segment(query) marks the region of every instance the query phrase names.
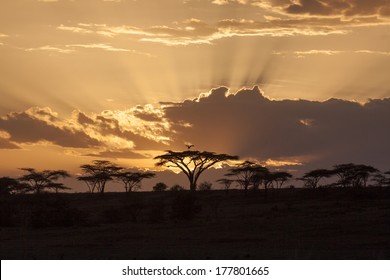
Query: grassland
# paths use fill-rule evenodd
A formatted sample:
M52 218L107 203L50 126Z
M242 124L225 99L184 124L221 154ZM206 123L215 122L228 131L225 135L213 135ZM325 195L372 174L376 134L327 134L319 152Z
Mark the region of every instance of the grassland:
M1 259L390 259L390 188L366 188L362 189L287 189L252 192L246 193L236 190L226 193L222 191L207 191L191 194L185 191L177 192L154 192L87 194L54 194L9 196L0 198L0 255Z

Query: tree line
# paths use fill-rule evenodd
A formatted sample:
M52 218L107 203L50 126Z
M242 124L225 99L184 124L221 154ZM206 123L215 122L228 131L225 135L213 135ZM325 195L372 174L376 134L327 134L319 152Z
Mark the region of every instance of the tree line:
M377 186L390 186L390 171L381 173L378 169L368 165L348 163L336 165L331 169L317 169L309 171L296 180L303 181L304 187L312 188L327 187L367 187L370 180ZM214 166L226 162L238 161L238 156L219 154L212 152L192 150L193 144L186 150L177 152L173 151L168 151L154 158L157 162L155 166L163 166L181 171L188 179L190 191L211 189L211 183L207 182L198 185L199 179L203 172ZM120 182L124 186L125 192L131 192L140 188L143 180L155 177L156 173L145 171L136 171L130 170L106 160L95 160L90 164L85 164L80 166L82 173L77 179L85 183L89 193L105 193L107 182L114 181ZM243 161L230 168L223 178L217 180L227 191L234 183L246 192L250 189L259 189L280 188L293 177L290 173L283 171L272 172L266 167L251 161ZM58 181L59 179L71 176L66 170L48 170L38 171L33 168L20 168L26 173L18 178L0 177L0 194L21 193L29 193L56 192L71 189ZM163 191L167 189L166 185L160 182L153 187L153 191ZM320 184L326 178L333 178L332 183L326 184ZM182 186L174 185L171 190L182 190Z

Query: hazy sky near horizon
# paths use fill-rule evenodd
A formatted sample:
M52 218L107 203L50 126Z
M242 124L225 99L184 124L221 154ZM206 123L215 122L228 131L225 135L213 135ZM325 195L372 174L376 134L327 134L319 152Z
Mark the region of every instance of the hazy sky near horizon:
M79 165L96 158L111 159L128 166L152 167L153 163L150 159L164 149L184 149L184 142L193 142L198 148L236 154L271 164L311 164L317 166L354 160L379 165L384 168L390 164L380 149L387 149L390 87L390 0L380 0L128 0L1 0L0 8L0 175L27 166L76 170Z

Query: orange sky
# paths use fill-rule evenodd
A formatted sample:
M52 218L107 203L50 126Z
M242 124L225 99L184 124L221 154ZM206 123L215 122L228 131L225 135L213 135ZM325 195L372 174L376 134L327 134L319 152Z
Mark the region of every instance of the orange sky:
M249 129L242 129L241 138L231 133L232 128L218 125L230 118L228 111L219 111L219 102L210 107L203 105L212 102L210 91L221 86L229 87L220 102L230 102L226 95L234 96L239 89L260 86L261 93L254 89L252 95L263 95L274 106L285 112L302 112L300 103L289 106L277 101L282 99L319 101L324 114L332 114L328 103L320 103L332 98L356 101L359 106L371 99L383 100L379 108L388 106L387 99L390 95L390 0L361 1L357 0L267 0L93 0L1 0L0 5L0 175L12 173L19 167L32 166L38 168L63 168L77 172L79 165L96 158L106 158L128 166L152 167L154 163L150 159L164 149L182 149L186 140L203 149L217 149L262 161L274 161L327 164L348 158L354 150L342 157L334 157L328 152L336 146L341 149L328 138L329 147L323 144L308 150L301 147L295 148L272 139L280 136L268 124L290 129L297 135L302 135L301 125L308 129L321 128L318 133L328 132L324 116L314 116L316 109L307 109L304 114L292 113L284 118L275 117L260 105L252 110L263 108L264 113L245 120L245 125L257 132L253 136ZM356 107L351 114L364 115L363 122L368 128L378 126L382 132L381 121L389 115L376 108L374 116L369 109L372 103L362 112ZM192 108L197 114L206 108L215 112L210 121L184 114L179 108L187 108L184 101L202 96L204 103L197 100ZM389 163L374 152L355 160L377 162L384 166ZM210 129L206 125L213 125L209 135L215 132L212 139L197 136ZM235 107L247 104L243 95L237 95ZM287 124L292 117L297 126L292 128ZM248 138L257 139L257 144L249 143ZM269 137L274 146L263 140ZM267 125L259 120L267 117ZM266 130L268 134L263 136L261 129ZM313 141L320 141L311 134ZM248 152L253 145L254 153ZM388 134L381 137L387 140Z

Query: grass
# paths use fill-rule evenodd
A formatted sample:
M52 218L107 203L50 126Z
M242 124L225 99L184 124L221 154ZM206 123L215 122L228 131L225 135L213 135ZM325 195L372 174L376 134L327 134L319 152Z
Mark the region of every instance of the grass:
M79 194L58 194L11 196L1 198L0 233L0 259L390 259L390 188L369 188L364 189L293 189L271 190L266 194L262 191L245 194L240 191L210 191L193 194L186 192L133 193Z

